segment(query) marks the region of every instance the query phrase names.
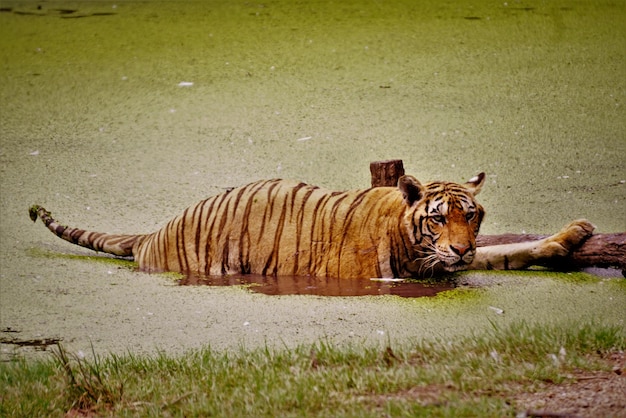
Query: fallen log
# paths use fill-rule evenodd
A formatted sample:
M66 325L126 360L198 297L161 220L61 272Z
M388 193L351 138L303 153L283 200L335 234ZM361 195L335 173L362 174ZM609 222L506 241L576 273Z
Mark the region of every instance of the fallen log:
M587 239L581 246L577 248L568 256L557 261L548 267L560 270L576 270L589 267L612 268L622 269L622 275L626 278L626 232L610 234L596 234ZM384 160L370 163L371 181L372 187L396 186L399 178L404 174L404 170L402 160ZM479 235L476 240L479 247L484 246L515 243L542 239L547 235L525 234L508 234L497 235Z

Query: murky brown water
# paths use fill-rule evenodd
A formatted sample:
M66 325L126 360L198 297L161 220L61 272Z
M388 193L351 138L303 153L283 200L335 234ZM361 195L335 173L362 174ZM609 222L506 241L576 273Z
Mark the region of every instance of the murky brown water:
M353 296L394 295L409 298L433 296L440 292L455 288L454 283L449 281L438 283L419 282L410 280L400 281L384 281L373 279L343 279L297 276L288 276L272 277L257 275L234 275L230 276L193 276L184 278L180 281L181 285L234 286L248 286L251 291L271 295L308 295L331 296Z

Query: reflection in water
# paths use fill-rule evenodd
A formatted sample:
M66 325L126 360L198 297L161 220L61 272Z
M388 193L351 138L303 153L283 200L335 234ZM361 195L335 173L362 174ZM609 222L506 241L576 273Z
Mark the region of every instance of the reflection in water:
M331 296L395 295L408 298L429 296L433 296L442 291L453 289L455 286L453 282L447 281L436 283L431 283L412 281L383 281L367 279L343 279L297 276L289 276L273 277L257 275L233 275L231 276L189 276L180 281L181 285L235 286L248 286L252 291L269 295L308 295Z

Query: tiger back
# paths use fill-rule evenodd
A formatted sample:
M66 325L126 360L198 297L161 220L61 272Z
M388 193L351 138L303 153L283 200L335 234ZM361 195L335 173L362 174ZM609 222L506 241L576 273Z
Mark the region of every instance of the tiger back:
M457 245L471 253L475 247L475 239L483 209L473 201L473 192L466 187L452 183L431 183L423 186L411 176L405 176L400 188L386 187L336 192L305 184L281 180L259 181L205 200L189 208L159 231L147 237L140 245L135 258L142 270L150 272L173 271L196 274L217 275L241 273L245 274L350 277L403 277L421 275L427 266L433 274L437 263L430 257L438 244L444 253L449 252L450 245L443 242L461 239L462 243ZM446 235L426 220L436 216L454 216L454 210L463 212L459 226L452 223L458 230ZM471 227L467 221L466 211L481 211Z

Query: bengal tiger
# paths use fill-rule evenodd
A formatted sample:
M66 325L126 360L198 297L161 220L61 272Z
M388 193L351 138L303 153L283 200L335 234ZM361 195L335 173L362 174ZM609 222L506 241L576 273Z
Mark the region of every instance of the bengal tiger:
M87 231L60 225L44 207L35 205L30 208L30 217L34 222L39 216L49 230L64 240L96 251L133 258L142 272L176 272L195 275L219 275L244 274L310 276L345 278L417 278L468 269L520 269L566 255L593 232L593 226L585 220L575 221L556 234L540 241L477 248L476 239L485 211L475 200L485 181L485 174L481 173L464 184L436 181L422 184L413 176L405 175L399 179L397 187L384 187L345 191L331 191L303 183L275 179L259 181L211 197L192 206L154 233L142 235L117 235Z

